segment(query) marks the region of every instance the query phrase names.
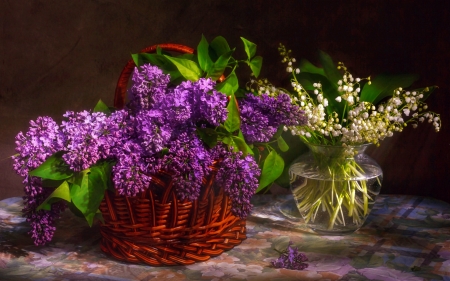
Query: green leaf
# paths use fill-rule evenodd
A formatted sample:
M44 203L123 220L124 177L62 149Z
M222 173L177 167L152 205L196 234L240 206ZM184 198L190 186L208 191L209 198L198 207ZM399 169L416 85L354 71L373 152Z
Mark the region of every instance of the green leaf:
M386 97L393 95L395 89L401 87L406 88L419 78L415 75L387 75L383 74L376 77L371 81L371 85L368 83L365 84L361 92L360 101L364 101L376 104Z
M239 150L239 149L235 143L234 144L234 140L233 140L231 135L228 135L222 138L222 142L230 147L234 148L233 149L233 152L238 152Z
M112 173L112 169L116 162L112 161L103 161L95 165L90 168L89 178L89 182L95 185L97 189L102 189L103 191L109 188L113 186L112 178L111 177ZM102 193L102 199L103 197L103 192Z
M156 47L156 54L158 55L162 55L163 54L162 49L159 45Z
M216 85L216 90L221 92L229 96L237 91L239 87L238 83L238 79L234 71L232 71L224 81Z
M214 129L208 128L197 128L196 133L197 131L198 136L208 145L208 147L212 148L216 146L218 138L218 134Z
M259 76L261 70L263 58L260 56L256 56L250 61L249 65L253 73L256 78Z
M176 56L176 58L180 58L190 60L196 62L197 64L199 63L198 58L195 54L191 54L187 53L186 54L182 54L178 56Z
M202 75L202 71L198 65L198 64L190 60L186 59L176 58L165 55L165 57L175 65L181 74L182 76L191 81L197 81Z
M285 152L289 150L289 146L288 145L285 141L282 136L280 136L277 138L277 142L279 149L283 152Z
M341 73L337 68L328 54L322 51L319 51L319 59L321 63L327 77L332 84L337 84L337 83L343 76Z
M49 195L42 204L38 206L39 207L35 210L40 210L42 209L47 210L51 210L51 204L58 201L62 199L68 202L71 202L70 192L69 188L69 184L65 181Z
M149 53L140 53L136 54L132 54L133 62L134 60L135 65L139 67L145 64L145 63L149 63L155 66L157 66L164 69L165 66L168 65L168 61L164 56L164 55Z
M52 180L63 180L72 177L73 173L70 168L65 162L62 158L63 153L62 151L56 153L51 156L43 163L38 167L32 171L29 172L29 175Z
M261 156L260 151L258 147L254 146L252 149L253 153L253 156L255 160L258 165L259 166L261 158Z
M218 57L230 51L230 48L225 38L221 36L217 36L219 37L214 38L210 44L209 47L210 52L210 56L213 61L216 61Z
M110 114L111 112L111 111L107 105L100 99L94 108L93 112L101 112L106 114Z
M182 59L170 57L165 55L165 57L173 63L178 69L183 77L191 81L197 81L202 75L202 71L198 65L198 64L190 60L186 59Z
M303 72L318 74L324 76L326 76L325 71L321 68L315 66L307 60L303 59L300 63L299 67L302 73Z
M283 131L284 125L280 125L277 129L277 131L274 135L273 138L276 139L281 136L284 131L284 129Z
M259 184L258 189L257 188L256 192L262 191L261 190L273 182L282 174L284 167L284 161L276 151L272 150L264 161Z
M162 69L165 74L169 74L171 78L171 82L178 81L182 76L180 72L176 66L168 59L163 55L151 53L141 53L137 54L132 54L133 59L135 63L137 66L141 66L145 63L149 63Z
M207 77L211 77L214 81L218 80L221 77L225 70L231 57L231 56L235 49L233 49L221 55L211 66L207 73Z
M290 165L299 155L303 154L308 151L307 147L300 139L299 135L293 135L288 131L284 132L283 130L282 135L284 140L288 145L290 149L286 152L279 151L280 155L285 162L285 167L281 176L277 178L276 183L280 186L284 188L290 188L289 169Z
M43 179L41 180L42 184L42 187L47 188L56 188L60 186L65 180L53 180L47 179Z
M245 50L246 53L249 61L254 57L256 53L256 49L257 45L253 43L242 37L240 37L244 44Z
M232 93L230 97L230 100L227 107L228 113L227 119L226 120L224 124L225 127L228 132L232 133L240 128L240 119L238 105L237 101L233 93Z
M203 34L202 38L197 47L197 51L198 61L201 69L205 71L209 70L213 63L209 55L209 44Z
M324 96L328 101L328 105L326 108L328 114L330 114L334 111L340 113L344 112L344 106L345 106L344 102L339 102L335 100L340 94L337 89L337 85L330 82L326 77L319 74L303 72L299 73L301 74L297 74L298 80L309 81L311 84L319 82L322 84L322 88ZM314 97L316 95L311 95ZM346 113L343 114L346 116Z
M239 87L235 93L235 97L238 98L244 98L249 91L241 87Z
M138 67L144 64L145 63L141 60L141 56L138 54L131 54L131 56L136 66L138 66Z
M70 188L70 194L73 202L76 207L84 216L90 226L92 226L93 220L103 198L105 190L108 188L108 182L110 179L111 174L106 171L110 168L107 165L103 166L93 166L92 168L81 171L75 178L74 182Z
M239 130L238 136L232 136L232 138L239 150L242 151L244 156L245 156L248 154L253 155L254 153L252 149L250 147L246 142L244 137L241 131Z
M98 211L95 213L94 219L100 220L99 221L103 224L105 224L105 222L102 214L100 210L96 210Z

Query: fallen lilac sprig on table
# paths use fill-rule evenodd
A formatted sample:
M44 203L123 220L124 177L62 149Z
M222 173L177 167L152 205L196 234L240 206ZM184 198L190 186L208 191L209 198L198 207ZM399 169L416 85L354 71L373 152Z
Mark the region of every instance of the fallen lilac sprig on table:
M308 264L304 263L304 262L308 261L308 258L304 254L299 252L297 247L292 247L293 242L289 241L288 247L284 251L280 252L280 257L277 259L272 261L271 264L276 268L283 268L297 270L302 270L308 267Z

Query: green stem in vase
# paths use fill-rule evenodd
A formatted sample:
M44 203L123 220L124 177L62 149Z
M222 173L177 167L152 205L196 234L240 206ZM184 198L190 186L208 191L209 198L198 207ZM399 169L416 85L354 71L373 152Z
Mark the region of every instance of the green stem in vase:
M299 164L299 166L292 165L293 169L291 175L291 186L297 202L297 206L305 221L305 223L314 225L323 224L323 230L330 231L334 231L335 228L340 229L345 229L354 225L362 225L370 210L370 202L374 201L374 197L377 193L370 194L369 189L375 184L381 185L380 178L381 172L372 166L363 163L359 164L359 147L338 147L317 145L310 147L311 152L308 164ZM308 172L305 174L294 172L305 168Z

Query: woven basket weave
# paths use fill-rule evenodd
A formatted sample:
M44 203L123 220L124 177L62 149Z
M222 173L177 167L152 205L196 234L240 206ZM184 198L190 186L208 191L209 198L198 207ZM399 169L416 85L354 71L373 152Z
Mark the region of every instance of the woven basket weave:
M246 237L245 221L233 215L231 211L231 200L224 192L222 188L214 184L214 179L221 162L215 161L211 166L212 172L208 178L204 178L200 195L198 199L193 201L181 201L177 199L173 181L171 175L163 170L152 176L152 187L134 197L127 197L107 191L100 207L105 222L101 227L101 250L115 258L128 262L143 263L154 266L177 265L185 265L207 260L211 257L219 255L224 251L231 249L242 242ZM124 105L128 81L134 67L134 63L131 59L125 67L120 76L116 89L114 102L116 107L121 109ZM172 44L160 44L163 50L185 53L194 53L193 49L182 45ZM157 44L140 51L149 53L155 52Z

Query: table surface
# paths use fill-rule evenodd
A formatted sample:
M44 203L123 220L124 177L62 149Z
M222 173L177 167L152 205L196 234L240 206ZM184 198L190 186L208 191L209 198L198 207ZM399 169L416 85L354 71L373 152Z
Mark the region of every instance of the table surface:
M35 247L27 234L28 226L21 216L22 198L10 198L0 202L0 280L183 280L446 280L450 280L450 204L431 198L397 195L380 195L377 199L374 208L363 227L353 234L344 236L318 236L303 225L301 221L286 217L278 210L293 198L289 196L256 195L253 200L255 206L251 216L247 219L247 239L235 248L207 261L187 266L157 267L119 262L101 252L99 245L100 236L98 226L90 228L78 218L73 216L68 211L64 213L52 242L47 246ZM270 266L270 262L279 256L275 249L285 248L290 240L308 257L308 269L301 271L282 269L276 269Z

